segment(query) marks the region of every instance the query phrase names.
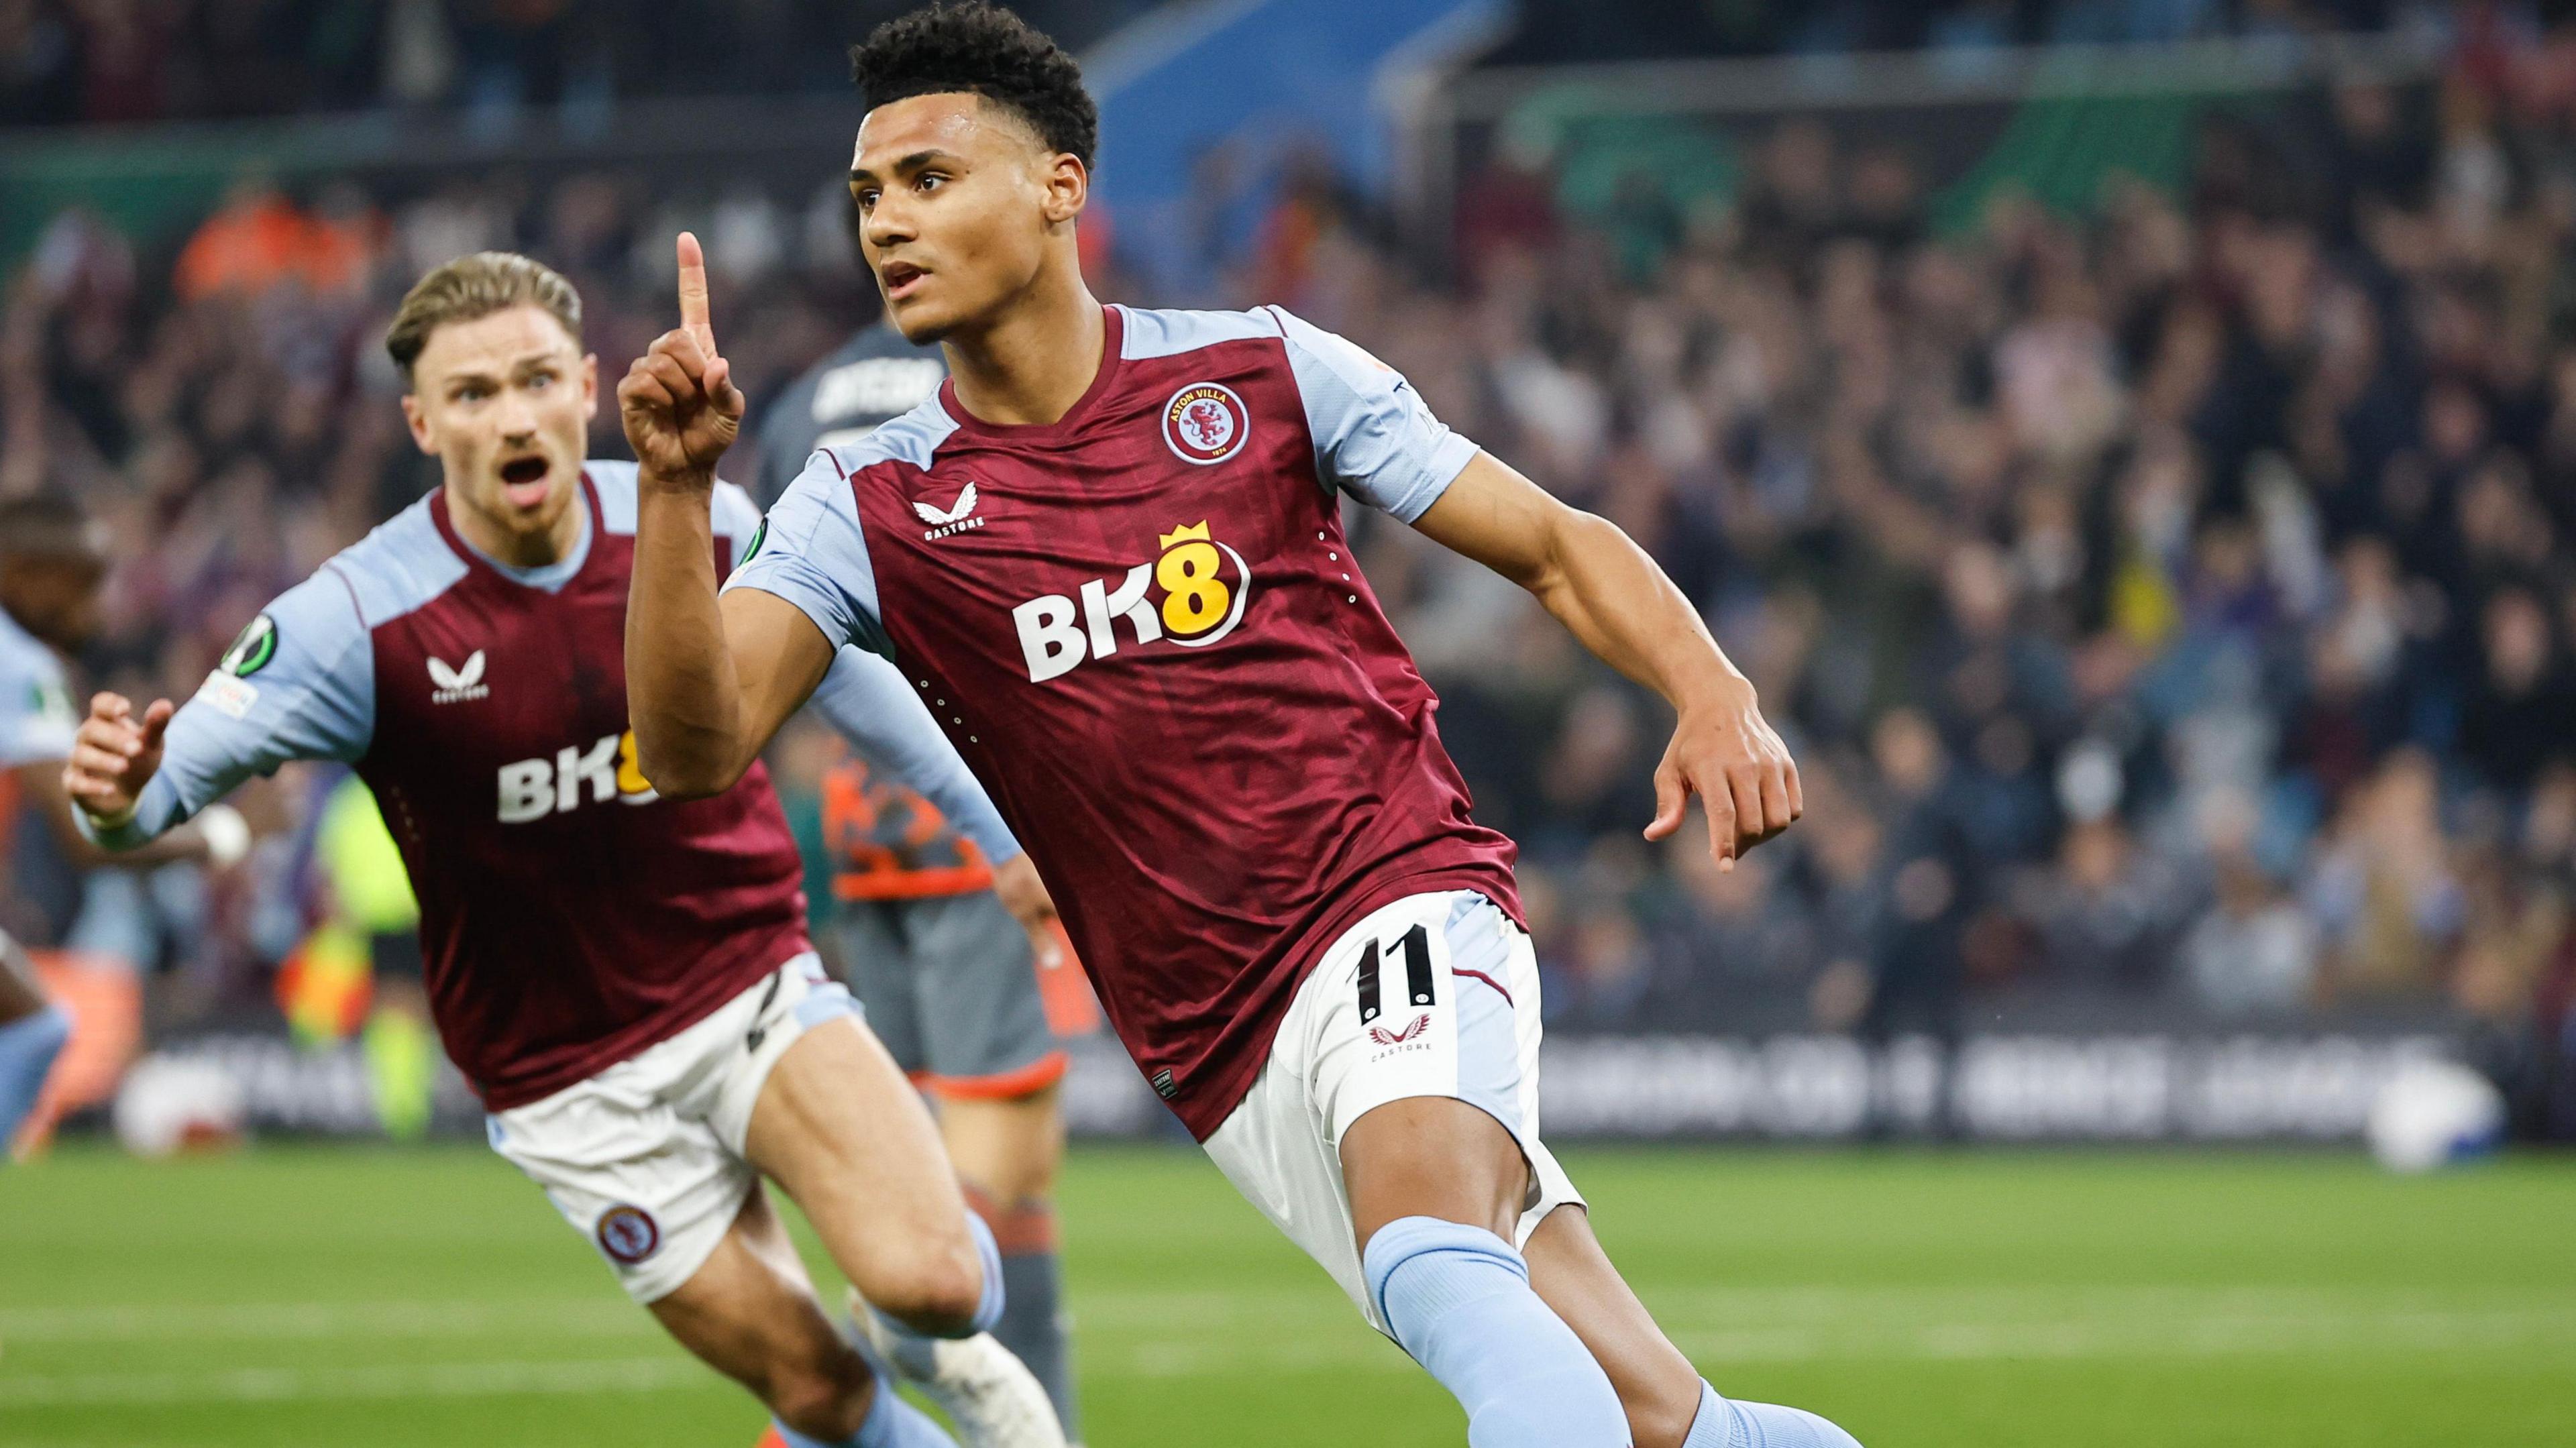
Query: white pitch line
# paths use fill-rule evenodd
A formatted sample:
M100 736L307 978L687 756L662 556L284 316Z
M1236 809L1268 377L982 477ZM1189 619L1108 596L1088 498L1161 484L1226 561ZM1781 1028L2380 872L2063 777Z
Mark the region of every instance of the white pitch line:
M2512 1349L2549 1350L2576 1337L2576 1311L2404 1312L2349 1315L2180 1315L2111 1323L2093 1317L2010 1322L1788 1323L1699 1330L1667 1323L1677 1346L1701 1364L1863 1361L1979 1362L2017 1360L2121 1360L2269 1356L2318 1352L2487 1353ZM1411 1363L1371 1335L1345 1329L1298 1340L1246 1333L1129 1342L1085 1340L1085 1354L1096 1370L1162 1379L1213 1376L1249 1371L1410 1371Z
M90 1374L0 1379L0 1407L125 1405L184 1402L258 1402L592 1394L606 1391L642 1392L718 1385L723 1381L706 1368L686 1359L658 1357L563 1363L487 1362L356 1368L245 1369L178 1373Z
M187 1339L253 1338L258 1339L409 1338L470 1335L531 1328L555 1335L652 1337L657 1331L650 1316L609 1293L599 1298L522 1301L331 1302L215 1304L134 1304L0 1310L0 1343L93 1343Z

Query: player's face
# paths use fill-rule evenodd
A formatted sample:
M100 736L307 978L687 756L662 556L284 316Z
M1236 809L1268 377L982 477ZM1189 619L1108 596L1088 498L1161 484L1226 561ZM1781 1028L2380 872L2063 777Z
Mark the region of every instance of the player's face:
M423 451L439 457L450 502L501 539L529 541L547 537L568 546L589 423L597 408L596 362L549 312L531 303L433 329L413 367L412 390L402 401L414 438Z
M1048 150L1018 117L969 93L915 96L870 110L858 132L850 187L861 216L861 252L879 282L890 320L912 342L929 343L988 317L1036 278L1052 247L1067 245L1088 181L1076 158Z
M100 530L94 525L86 546L67 554L0 560L0 605L28 632L56 648L71 651L84 647L98 632L100 588L108 569Z

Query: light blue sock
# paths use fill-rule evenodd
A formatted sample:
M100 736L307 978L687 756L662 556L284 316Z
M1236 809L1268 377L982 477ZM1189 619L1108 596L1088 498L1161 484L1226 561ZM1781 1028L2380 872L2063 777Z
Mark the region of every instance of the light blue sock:
M964 1338L991 1331L1001 1320L1006 1303L1006 1289L1001 1257L996 1239L988 1223L979 1215L970 1210L965 1215L966 1224L976 1246L982 1273L982 1294L974 1316L966 1330L953 1336Z
M1861 1448L1850 1434L1825 1419L1799 1409L1725 1399L1704 1381L1701 1408L1681 1448Z
M806 1436L772 1419L779 1436L789 1448L958 1448L953 1438L932 1419L899 1396L890 1377L879 1373L875 1400L867 1419L853 1437L839 1442L828 1442Z
M969 1210L964 1220L977 1248L982 1270L983 1291L972 1320L957 1332L930 1335L881 1312L876 1315L890 1330L896 1359L906 1375L918 1380L933 1375L932 1344L935 1338L963 1339L990 1331L1001 1319L1007 1301L1000 1252L990 1226L977 1214Z
M1398 1342L1460 1401L1467 1413L1470 1448L1627 1448L1631 1441L1625 1414L1607 1376L1576 1335L1530 1288L1525 1260L1509 1244L1486 1230L1426 1217L1406 1217L1384 1226L1367 1242L1363 1263L1369 1290Z
M71 1033L71 1018L58 1007L48 1005L32 1015L0 1026L0 1160L5 1160L6 1146L35 1106L49 1070Z

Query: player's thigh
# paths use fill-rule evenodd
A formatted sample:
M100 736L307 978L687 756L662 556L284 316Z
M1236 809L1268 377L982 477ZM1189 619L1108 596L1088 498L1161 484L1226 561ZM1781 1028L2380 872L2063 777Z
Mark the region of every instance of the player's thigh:
M1700 1391L1698 1371L1662 1331L1610 1260L1592 1230L1587 1208L1570 1204L1551 1212L1531 1233L1523 1249L1533 1289L1574 1332L1606 1372L1626 1409L1640 1448L1657 1448L1681 1442L1697 1413Z
M541 1187L566 1222L591 1242L632 1298L647 1305L669 1294L694 1274L727 1234L757 1182L749 1166L708 1124L674 1109L650 1052L540 1100L489 1115L486 1130L492 1147Z
M1362 1277L1361 1250L1370 1234L1397 1216L1426 1215L1486 1226L1517 1245L1555 1205L1582 1200L1536 1136L1537 979L1525 934L1479 896L1448 892L1403 899L1359 922L1328 949L1299 991L1247 1096L1204 1144L1212 1160L1253 1205L1335 1277L1363 1314L1383 1329Z
M860 1405L868 1374L863 1361L839 1336L819 1301L784 1225L763 1192L754 1187L731 1226L696 1272L677 1288L648 1307L671 1335L704 1361L804 1421L838 1403L846 1411Z
M822 1022L802 1033L767 1072L749 1117L744 1153L797 1202L843 1272L864 1297L901 1317L920 1312L936 1315L962 1298L970 1313L982 1279L979 1257L964 1224L964 1202L926 1107L884 1048L856 1015Z
M1066 1146L1059 1087L1051 1083L1030 1094L1004 1098L942 1097L939 1122L944 1143L958 1176L1003 1204L1045 1197L1052 1192Z
M864 1008L872 1030L904 1073L917 1074L929 1068L921 1030L921 1009L912 949L903 928L903 902L845 901L835 913L833 926L849 988Z
M1399 1099L1376 1107L1352 1125L1339 1144L1343 1176L1351 1207L1355 1240L1362 1248L1385 1224L1411 1215L1485 1227L1509 1241L1527 1191L1529 1172L1518 1143L1493 1117L1476 1107L1449 1097L1422 1096Z
M1415 1214L1487 1226L1516 1245L1556 1203L1578 1198L1537 1137L1538 979L1527 936L1491 902L1466 891L1410 897L1374 914L1336 944L1316 973L1325 983L1312 997L1301 991L1299 1046L1311 1055L1305 1070L1339 1153L1358 1240L1363 1244L1388 1221Z
M925 1008L919 1014L927 1070L924 1085L943 1104L966 1101L1010 1101L1031 1097L1062 1080L1069 1059L1048 1024L1027 933L990 891L916 900L904 907L905 934L912 947L913 990Z

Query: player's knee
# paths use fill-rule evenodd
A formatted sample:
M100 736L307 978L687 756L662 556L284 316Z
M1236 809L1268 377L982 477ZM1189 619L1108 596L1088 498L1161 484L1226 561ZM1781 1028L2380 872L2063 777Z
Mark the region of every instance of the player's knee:
M832 1351L797 1356L772 1364L761 1387L761 1397L778 1419L796 1432L826 1442L842 1442L855 1435L865 1419L872 1374L859 1354L836 1341Z
M1630 1427L1632 1443L1638 1448L1682 1448L1701 1410L1701 1384L1694 1374L1685 1388L1659 1381L1639 1381L1617 1372L1612 1364L1603 1363L1610 1372Z
M977 1330L987 1292L986 1271L972 1239L961 1233L955 1242L918 1253L871 1285L866 1295L875 1308L916 1331L935 1336L962 1336Z

